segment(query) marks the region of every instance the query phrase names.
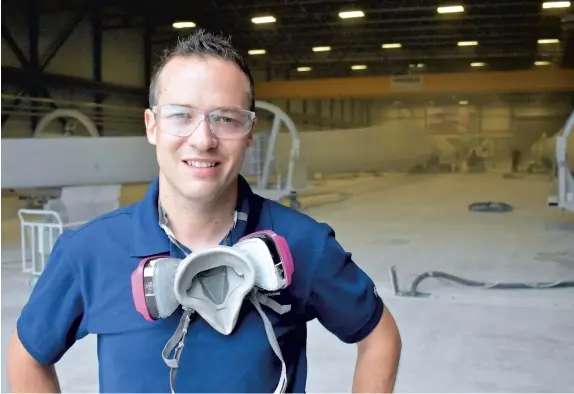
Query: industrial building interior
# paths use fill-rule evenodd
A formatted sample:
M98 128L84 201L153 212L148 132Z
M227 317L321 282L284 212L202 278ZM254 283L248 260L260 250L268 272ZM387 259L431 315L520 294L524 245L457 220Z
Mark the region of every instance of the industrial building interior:
M20 314L59 234L117 208L138 202L157 173L156 154L145 137L143 114L148 105L148 87L155 66L165 49L198 28L228 36L246 58L255 79L256 131L241 172L256 192L333 226L342 245L375 281L378 291L395 316L404 344L395 392L574 392L574 124L574 10L569 1L516 0L402 1L335 0L137 1L129 0L25 0L2 3L2 271L2 392L9 392L5 368L6 346ZM309 323L307 392L351 392L356 348L341 342L315 321ZM92 335L76 343L56 366L64 392L98 392L97 339Z

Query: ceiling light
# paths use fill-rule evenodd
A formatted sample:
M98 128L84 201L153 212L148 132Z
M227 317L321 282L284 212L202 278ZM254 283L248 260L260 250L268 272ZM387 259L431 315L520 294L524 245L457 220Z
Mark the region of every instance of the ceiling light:
M471 67L482 67L486 65L486 63L482 62L473 62L469 65L471 65Z
M177 29L190 28L196 27L196 25L194 22L188 21L183 21L179 22L174 22L172 25L172 27Z
M543 9L564 8L567 8L571 6L571 5L570 1L550 1L548 2L544 2L542 6Z
M558 43L559 41L559 39L539 39L538 42L540 44L551 44Z
M331 47L329 46L317 46L319 47L314 47L311 49L315 52L326 52L331 50Z
M397 48L401 48L402 45L399 43L389 43L385 44L382 44L382 48L386 49Z
M304 72L311 71L312 68L310 67L298 67L297 70L299 72Z
M253 50L249 50L248 53L250 55L262 55L266 53L266 50L264 49L251 49Z
M365 15L363 11L344 11L346 12L341 12L339 13L339 17L342 19L357 18L364 17Z
M547 61L536 61L533 63L537 66L547 66L551 64L551 62Z
M417 66L417 68L424 68L425 66L426 65L422 63L418 63Z
M353 70L363 70L367 69L367 66L365 65L352 65L351 68Z
M461 41L456 45L461 46L474 46L478 45L478 42L476 41Z
M464 100L462 100L458 102L460 103L458 104L463 105L468 105L468 101Z
M439 7L437 8L437 12L440 14L453 13L457 13L464 12L464 7L460 5L456 5L454 6L445 6Z
M257 24L273 23L276 22L276 18L272 16L262 16L260 17L255 17L251 19L252 23Z

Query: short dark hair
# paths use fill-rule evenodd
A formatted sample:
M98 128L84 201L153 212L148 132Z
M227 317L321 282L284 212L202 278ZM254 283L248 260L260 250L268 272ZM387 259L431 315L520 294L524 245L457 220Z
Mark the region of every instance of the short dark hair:
M198 29L185 39L179 39L176 45L172 48L167 49L157 66L150 82L148 99L150 108L157 104L158 98L158 82L160 74L167 63L174 58L181 57L197 56L201 57L208 56L212 56L224 60L231 61L237 65L248 78L250 107L252 111L255 109L255 97L253 77L249 68L246 62L236 49L232 46L230 38L212 34L202 29Z

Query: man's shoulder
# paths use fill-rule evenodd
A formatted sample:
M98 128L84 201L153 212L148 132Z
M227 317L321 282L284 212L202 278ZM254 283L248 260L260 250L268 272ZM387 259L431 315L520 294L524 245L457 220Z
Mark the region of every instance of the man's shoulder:
M134 211L138 203L125 206L96 217L73 229L67 230L60 236L64 244L68 247L74 248L75 246L83 249L88 245L92 245L96 246L102 238L103 234L114 235L119 235L126 237L132 225L132 220Z
M273 226L274 229L296 228L300 232L305 232L307 236L318 235L322 237L332 230L327 224L318 221L305 213L286 206L274 200L264 199L263 210L261 217L262 221Z
M310 259L313 254L318 257L322 254L329 236L334 236L334 231L328 224L320 222L305 213L283 205L276 201L265 199L262 209L260 221L260 228L271 230L285 238L289 244L292 250L299 250L304 252Z

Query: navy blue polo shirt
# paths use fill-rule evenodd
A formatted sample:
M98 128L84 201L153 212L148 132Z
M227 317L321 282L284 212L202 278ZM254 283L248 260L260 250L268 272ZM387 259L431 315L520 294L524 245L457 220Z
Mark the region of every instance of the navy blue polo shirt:
M162 359L162 350L179 323L180 311L170 317L156 322L148 322L136 311L132 297L130 277L142 258L153 255L169 255L183 257L179 248L172 243L158 223L158 182L157 178L150 186L143 200L95 219L76 230L65 232L57 241L46 267L22 312L17 325L20 340L31 355L42 364L55 364L75 342L89 334L97 334L100 392L169 392L169 369ZM355 343L366 337L377 324L383 313L383 303L376 291L372 280L353 261L350 254L336 241L334 232L329 226L273 201L265 200L261 212L258 230L270 229L286 238L294 259L295 271L291 287L269 295L282 305L291 304L291 311L281 316L263 306L272 323L288 369L288 392L304 392L307 374L306 347L306 322L316 318L331 332L346 343ZM181 357L175 387L175 392L273 392L278 382L282 365L268 343L262 319L249 302L245 302L233 333L227 336L220 334L199 317L192 322ZM253 192L240 175L240 205L245 212ZM232 235L233 243L244 235L245 223L240 221Z

